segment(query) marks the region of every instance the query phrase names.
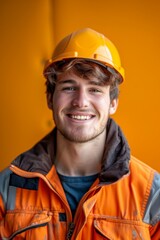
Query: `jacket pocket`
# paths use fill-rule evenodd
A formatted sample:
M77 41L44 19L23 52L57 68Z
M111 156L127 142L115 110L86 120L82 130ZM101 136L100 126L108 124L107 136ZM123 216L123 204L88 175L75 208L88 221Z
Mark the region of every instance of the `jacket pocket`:
M13 211L8 211L1 223L0 228L0 235L2 239L9 240L16 239L20 240L24 239L33 240L37 239L39 240L43 239L44 240L47 234L48 225L51 220L52 216L46 211L26 211L28 210L21 211L15 210Z
M150 240L149 232L148 228L145 224L137 222L119 220L117 221L110 221L102 219L95 219L94 222L94 238L92 239L101 240L146 240Z

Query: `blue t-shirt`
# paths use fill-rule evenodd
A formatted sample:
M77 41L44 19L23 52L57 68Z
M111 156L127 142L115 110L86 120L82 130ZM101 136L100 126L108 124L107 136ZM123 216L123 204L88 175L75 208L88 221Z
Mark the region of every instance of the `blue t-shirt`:
M80 201L83 196L89 189L98 176L98 174L93 175L89 176L83 176L77 177L69 176L65 176L58 173L62 185L66 194L66 197L70 206L72 213L73 217L74 216L78 205Z

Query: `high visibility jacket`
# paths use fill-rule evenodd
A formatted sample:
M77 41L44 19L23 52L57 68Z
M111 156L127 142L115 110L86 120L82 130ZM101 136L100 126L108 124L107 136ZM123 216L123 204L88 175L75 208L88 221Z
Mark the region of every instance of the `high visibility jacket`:
M128 159L129 154L128 146L122 134L115 124L112 121L109 133L107 135L107 145L113 146L104 151L104 161L102 165L102 171L87 193L81 199L73 220L71 211L52 159L54 151L54 137L56 129L44 139L37 144L30 150L20 155L11 165L0 174L0 238L6 240L13 239L18 240L22 239L33 240L63 240L67 239L76 240L100 240L104 239L117 240L136 240L140 239L146 240L151 239L156 240L160 239L160 175L150 167L133 157ZM116 139L119 135L119 140Z

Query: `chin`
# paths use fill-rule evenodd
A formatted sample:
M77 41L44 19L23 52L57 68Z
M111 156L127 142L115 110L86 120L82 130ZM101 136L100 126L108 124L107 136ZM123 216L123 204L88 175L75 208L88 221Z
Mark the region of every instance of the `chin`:
M60 131L59 129L59 131L64 138L71 142L78 143L85 143L91 141L95 139L99 136L104 132L104 128L102 131L94 132L92 134L90 130L88 135L87 133L86 135L87 130L82 130L76 131L76 132L72 130L73 131L68 132L70 131ZM84 135L83 133L84 131Z

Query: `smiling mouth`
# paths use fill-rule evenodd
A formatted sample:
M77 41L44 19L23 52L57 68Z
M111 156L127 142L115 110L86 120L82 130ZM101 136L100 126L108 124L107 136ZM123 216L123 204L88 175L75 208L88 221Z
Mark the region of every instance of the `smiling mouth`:
M76 115L68 114L68 117L73 119L82 120L89 120L95 116L91 115Z

